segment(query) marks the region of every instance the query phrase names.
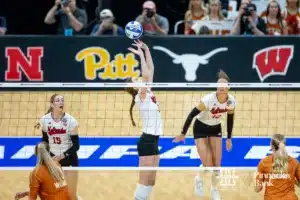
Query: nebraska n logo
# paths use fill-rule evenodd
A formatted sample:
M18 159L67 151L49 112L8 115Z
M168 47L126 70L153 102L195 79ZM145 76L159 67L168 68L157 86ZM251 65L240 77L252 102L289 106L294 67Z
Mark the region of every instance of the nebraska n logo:
M280 75L284 76L287 72L290 64L291 59L293 58L294 52L294 46L292 45L277 45L279 46L274 46L263 49L255 53L253 59L253 68L256 69L258 74L261 81L262 82L267 78L274 75Z

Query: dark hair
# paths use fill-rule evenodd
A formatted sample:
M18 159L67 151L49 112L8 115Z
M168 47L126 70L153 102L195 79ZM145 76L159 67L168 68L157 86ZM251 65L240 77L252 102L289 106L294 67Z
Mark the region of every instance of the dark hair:
M55 98L60 95L58 94L53 94L50 99L50 103L53 103ZM47 114L51 112L52 112L52 107L50 106L46 112L45 114ZM39 129L40 125L40 123L37 123L34 127L34 128Z
M199 35L210 35L210 30L207 26L203 25L203 27L202 25L199 31Z
M217 75L218 79L224 79L228 81L229 83L230 80L227 74L222 70L220 70Z
M138 93L138 91L132 87L126 87L125 90L128 93L132 96L132 102L131 100L130 110L129 110L132 123L133 126L136 126L135 121L134 122L132 111L133 113L133 108L135 104L135 97ZM132 82L132 79L131 78L126 81L127 82Z

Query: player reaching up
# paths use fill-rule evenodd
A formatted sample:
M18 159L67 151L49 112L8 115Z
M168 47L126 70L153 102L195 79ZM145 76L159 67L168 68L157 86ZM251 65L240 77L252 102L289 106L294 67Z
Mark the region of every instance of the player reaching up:
M224 115L227 114L227 133L226 147L227 151L230 151L232 147L231 139L234 121L235 99L232 95L228 94L229 89L228 85L229 79L225 72L221 70L218 74L218 86L217 91L206 95L202 98L200 103L191 111L186 120L180 135L175 138L173 142L178 142L184 140L189 127L195 117L198 116L194 123L193 129L193 133L198 153L204 167L221 167L222 143L222 139L221 120ZM220 194L216 187L218 171L214 171L212 178L211 195L214 200L220 199ZM195 178L195 193L199 196L203 196L204 191L203 185L203 181L198 174Z
M126 88L126 91L133 97L132 102L130 108L130 112L132 123L135 127L135 124L132 113L132 110L135 104L138 106L141 118L143 122L143 132L137 144L137 148L139 157L139 167L157 167L159 164L159 153L158 144L159 138L163 133L162 129L163 125L160 112L158 103L155 96L149 87L142 87L140 88ZM141 79L132 79L131 81L135 82L137 81L148 82L148 83L153 81L154 70L154 66L149 48L141 41L136 41L133 45L137 47L137 49L131 48L133 47L127 48L132 52L140 57L141 65L141 71L142 75ZM139 182L135 194L135 200L147 200L151 193L152 189L155 184L156 176L156 171L140 171L139 176ZM145 56L143 51L143 50L145 51Z

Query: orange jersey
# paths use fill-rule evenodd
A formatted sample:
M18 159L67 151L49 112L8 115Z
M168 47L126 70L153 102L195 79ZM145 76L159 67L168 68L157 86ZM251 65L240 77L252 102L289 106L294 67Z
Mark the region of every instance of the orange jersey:
M67 186L66 185L60 186L59 183L55 183L50 174L47 167L43 165L40 165L40 166L36 168L31 172L30 177L30 190L29 194L30 200L36 200L38 195L39 196L41 200L70 200L71 198L69 195Z
M291 157L288 158L288 173L284 174L272 174L273 155L269 155L260 162L258 166L258 173L256 177L256 184L260 186L266 186L264 198L266 200L272 200L276 199L285 200L296 200L298 199L295 193L295 179L300 180L300 167L299 162L295 159Z
M270 35L282 35L283 33L283 24L280 24L280 22L278 22L275 24L271 24L266 16L261 18L265 21L266 25L267 34Z

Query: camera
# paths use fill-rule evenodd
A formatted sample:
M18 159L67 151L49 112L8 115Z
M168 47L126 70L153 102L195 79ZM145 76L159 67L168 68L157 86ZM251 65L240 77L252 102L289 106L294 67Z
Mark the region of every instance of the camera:
M61 2L64 7L68 6L69 2L69 0L65 0L61 1Z
M147 18L152 18L154 15L154 11L150 9L148 9L147 8L146 13Z
M243 8L244 12L244 16L249 17L247 16L251 16L252 12L255 11L255 6L254 8L253 4L247 4L245 8Z

